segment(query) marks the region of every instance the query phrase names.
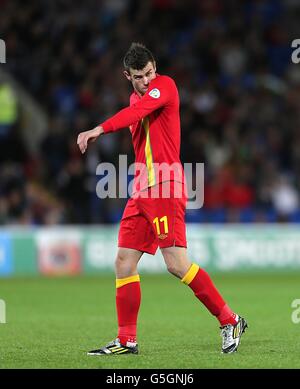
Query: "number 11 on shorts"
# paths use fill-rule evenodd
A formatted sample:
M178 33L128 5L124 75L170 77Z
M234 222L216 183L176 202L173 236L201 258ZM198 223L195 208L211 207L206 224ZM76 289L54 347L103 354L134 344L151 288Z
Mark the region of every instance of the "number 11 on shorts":
M158 235L161 235L160 223L163 223L164 229L164 234L168 234L168 220L166 215L159 219L157 216L153 221L154 225L155 223L156 230Z

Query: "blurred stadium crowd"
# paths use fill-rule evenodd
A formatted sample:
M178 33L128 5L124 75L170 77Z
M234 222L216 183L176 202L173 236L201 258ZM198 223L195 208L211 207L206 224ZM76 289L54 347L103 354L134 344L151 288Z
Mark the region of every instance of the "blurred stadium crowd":
M295 0L282 1L276 0L233 1L209 0L98 0L41 0L25 2L14 0L0 0L0 38L5 40L7 49L7 62L4 67L38 101L48 118L48 129L40 143L36 154L31 152L20 134L23 123L17 97L8 84L0 83L0 223L34 225L111 223L119 221L125 203L124 199L98 199L95 192L97 182L96 167L100 161L118 163L118 154L129 154L128 163L132 163L134 158L129 131L125 129L116 134L103 137L82 157L77 149L76 140L79 131L90 129L120 109L128 105L130 86L123 76L122 57L132 41L142 41L152 50L158 61L158 72L174 77L179 89L181 100L182 162L205 162L205 204L201 210L187 211L187 221L202 222L300 222L300 66L291 62L291 41L296 38L300 14L299 2Z

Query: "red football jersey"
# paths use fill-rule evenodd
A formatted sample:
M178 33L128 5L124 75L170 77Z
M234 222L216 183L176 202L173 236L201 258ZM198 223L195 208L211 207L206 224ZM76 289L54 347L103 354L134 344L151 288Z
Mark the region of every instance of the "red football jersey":
M182 166L180 160L180 131L179 98L178 91L175 83L172 78L162 75L158 75L149 85L147 92L141 98L135 91L130 97L130 106L123 109L113 116L101 124L105 133L112 132L125 127L129 126L132 136L133 145L135 153L135 192L157 184L164 181L174 181L184 182L184 178Z

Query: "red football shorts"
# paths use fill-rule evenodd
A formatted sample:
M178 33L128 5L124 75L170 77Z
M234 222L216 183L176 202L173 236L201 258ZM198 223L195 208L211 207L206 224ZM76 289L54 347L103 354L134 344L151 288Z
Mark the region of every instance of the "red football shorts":
M183 247L187 247L186 238L185 215L186 203L187 199L183 189L183 184L172 182L164 182L146 190L144 193L140 192L139 196L135 196L129 199L126 206L121 220L118 241L118 246L121 247L134 249L154 255L158 247L163 248L175 246Z

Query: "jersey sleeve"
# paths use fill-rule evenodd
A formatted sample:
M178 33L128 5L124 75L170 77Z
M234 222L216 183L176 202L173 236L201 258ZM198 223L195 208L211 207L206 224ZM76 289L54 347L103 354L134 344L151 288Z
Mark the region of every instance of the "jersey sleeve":
M174 81L170 78L166 76L159 76L150 83L148 90L140 100L132 105L121 110L116 114L101 124L105 133L113 132L131 125L139 121L156 110L171 103L174 97L174 88L176 88Z

